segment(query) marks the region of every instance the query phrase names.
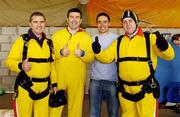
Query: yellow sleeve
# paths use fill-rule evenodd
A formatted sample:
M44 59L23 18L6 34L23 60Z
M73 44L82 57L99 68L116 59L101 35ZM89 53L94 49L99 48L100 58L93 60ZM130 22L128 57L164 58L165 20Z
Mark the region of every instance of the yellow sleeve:
M23 39L21 38L23 37L18 37L12 46L7 57L5 61L5 64L11 71L20 72L20 70L18 66L19 63L22 62L22 54L24 43Z
M86 63L91 63L94 59L94 54L92 48L92 37L89 35L87 34L83 36L84 40L85 41L81 41L80 45L80 49L84 51L85 53L86 54L82 57L81 58L82 61Z
M51 72L50 76L51 80L51 84L53 84L57 83L57 73L55 67L55 63L54 60L51 64ZM54 54L52 55L53 57L54 59Z
M103 63L110 63L114 60L116 59L117 55L116 51L117 53L116 49L118 48L116 48L117 44L117 40L114 40L110 46L105 50L102 50L101 48L101 52L99 54L95 54L96 59L97 59Z
M155 34L151 34L150 37L152 40L153 45L154 43L154 49L159 57L165 60L172 60L175 56L174 51L171 45L168 43L168 49L164 50L166 51L161 51L160 48L159 50L156 44L156 35Z
M54 54L54 58L56 59L59 59L61 57L60 54L60 50L58 44L59 46L59 43L60 39L58 42L58 38L57 35L56 37L57 33L54 33L52 37L53 47L54 52L53 50Z

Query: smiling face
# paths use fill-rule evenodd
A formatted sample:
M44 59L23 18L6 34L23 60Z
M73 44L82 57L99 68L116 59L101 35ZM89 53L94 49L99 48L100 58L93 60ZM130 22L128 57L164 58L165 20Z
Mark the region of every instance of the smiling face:
M70 12L67 18L68 27L72 30L75 30L79 28L82 21L81 14L77 12Z
M29 23L30 29L31 27L32 32L36 34L36 36L41 37L43 32L44 32L45 28L45 22L46 22L44 17L42 16L32 16L31 21Z
M97 28L100 34L105 33L107 33L109 31L109 27L110 23L107 17L102 15L103 16L100 16L98 17L96 22Z
M180 46L180 37L176 38L178 39L173 40L173 42L176 46Z
M124 18L122 21L124 31L128 34L131 35L129 34L133 34L136 29L137 26L136 25L135 21L131 18Z

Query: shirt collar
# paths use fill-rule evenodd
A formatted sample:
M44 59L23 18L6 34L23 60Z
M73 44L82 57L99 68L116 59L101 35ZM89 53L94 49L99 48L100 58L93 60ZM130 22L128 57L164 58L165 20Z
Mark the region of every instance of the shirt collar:
M44 41L46 37L45 33L42 33L42 38L40 39L33 33L31 29L29 29L28 34L30 38L34 39L38 42L41 47L42 47Z
M40 39L33 33L31 29L29 29L28 34L30 37L31 38L38 40ZM45 33L42 33L42 39L45 39L46 37Z

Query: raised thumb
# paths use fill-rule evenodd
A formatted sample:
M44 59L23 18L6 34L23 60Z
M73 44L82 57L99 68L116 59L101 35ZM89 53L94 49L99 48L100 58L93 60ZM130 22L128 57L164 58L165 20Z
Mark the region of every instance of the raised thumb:
M78 50L80 46L80 45L78 42L77 47Z
M29 59L29 57L28 57L23 61L27 63Z
M64 47L65 48L67 48L68 44L67 42Z
M98 36L95 37L95 42L99 42Z

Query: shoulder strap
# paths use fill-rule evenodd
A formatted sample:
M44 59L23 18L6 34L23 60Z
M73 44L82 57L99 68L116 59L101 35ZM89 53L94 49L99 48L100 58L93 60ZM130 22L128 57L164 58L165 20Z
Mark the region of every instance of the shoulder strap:
M25 60L27 56L27 53L28 43L30 39L29 35L26 33L27 34L23 34L21 35L24 41L23 51L23 55L22 60Z
M150 55L150 37L149 39L150 33L144 32L144 34L146 41L146 48L147 54L147 58L151 60Z
M28 41L29 43L30 38L28 34L26 33L27 34L23 34L21 35L24 41L23 51L22 55L23 53L22 61L26 59L27 57ZM32 59L32 63L33 61L36 62L40 62L38 61L43 62L48 62L48 61L52 62L53 60L52 56L53 48L53 44L51 39L48 39L46 38L48 46L49 46L50 52L50 57L46 60L38 60L34 59L34 58L30 58L30 61Z
M144 32L144 34L146 41L146 47L147 55L148 63L150 70L151 75L155 76L154 75L155 71L153 67L150 53L150 33Z
M122 35L118 37L117 46L117 61L119 58L119 49L121 41L124 36L125 35Z
M119 50L121 41L124 36L125 35L122 35L118 37L117 45L116 49L117 47L117 62L116 63L118 76L118 80L120 80L119 73L119 60L118 62L119 56Z
M52 54L53 50L53 43L51 39L48 39L46 38L48 46L49 46L51 54Z
M53 62L54 61L52 57L53 49L53 43L51 39L46 38L48 46L49 46L50 52L50 57L49 58L50 62Z

